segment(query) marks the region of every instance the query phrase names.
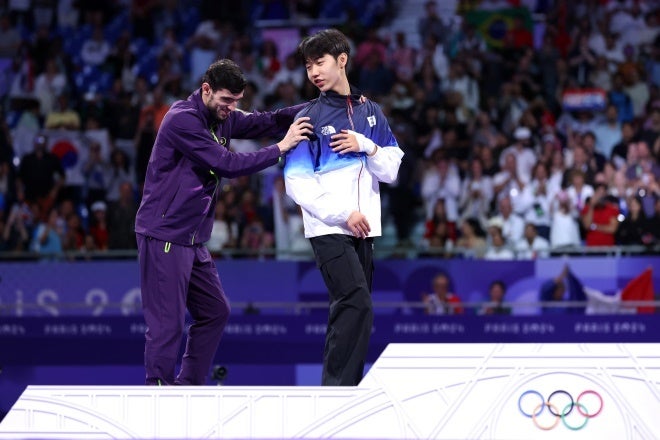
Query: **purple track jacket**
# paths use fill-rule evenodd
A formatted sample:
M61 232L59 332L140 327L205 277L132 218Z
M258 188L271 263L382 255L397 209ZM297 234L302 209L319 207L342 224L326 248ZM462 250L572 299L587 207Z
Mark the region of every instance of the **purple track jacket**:
M231 138L255 138L279 136L286 132L296 114L305 104L286 108L273 112L261 112L247 113L240 110L232 111L226 120L220 121L204 106L199 89L186 99L175 102L165 116L157 135L148 165L141 203L136 216L135 233L180 245L192 246L206 242L210 238L220 178L250 174L276 164L280 156L279 148L274 144L253 153L235 153L228 150Z

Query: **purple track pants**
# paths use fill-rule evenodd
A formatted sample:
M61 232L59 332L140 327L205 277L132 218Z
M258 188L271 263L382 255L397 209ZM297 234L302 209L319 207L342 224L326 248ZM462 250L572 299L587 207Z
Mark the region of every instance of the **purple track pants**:
M205 246L181 246L137 234L143 312L147 327L144 357L147 385L204 385L230 313L230 307L222 287L214 260ZM194 321L188 330L185 352L181 361L181 370L175 378L175 370L184 331L186 308Z

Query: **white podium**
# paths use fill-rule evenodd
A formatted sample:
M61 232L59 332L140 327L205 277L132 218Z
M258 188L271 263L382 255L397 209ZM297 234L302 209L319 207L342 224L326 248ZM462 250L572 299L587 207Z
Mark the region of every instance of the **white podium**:
M150 387L28 386L0 426L0 438L72 439L149 438L217 438L474 439L548 439L553 438L660 439L660 344L390 344L358 387Z

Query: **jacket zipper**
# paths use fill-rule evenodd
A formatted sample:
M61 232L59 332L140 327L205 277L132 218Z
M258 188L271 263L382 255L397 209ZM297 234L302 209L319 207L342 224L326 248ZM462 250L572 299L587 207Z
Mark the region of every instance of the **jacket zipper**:
M350 98L350 92L346 100L346 107L347 115L351 129L351 130L355 131L355 126L352 118L353 112L353 107ZM358 212L362 212L360 202L360 191L361 175L364 167L364 163L362 157L360 157L360 162L361 166L358 174L357 191L357 202Z
M215 179L216 180L214 189L208 203L207 204L206 212L207 214L213 201L216 195L219 185L220 180L218 176L211 170L210 169L210 173ZM191 246L195 244L195 238L200 227L204 220L203 216L202 219L198 225L192 236L191 242Z
M213 170L209 170L210 174L216 179L215 186L206 208L206 216L214 199L216 195L219 185L220 179ZM215 133L215 129L217 128L217 124L213 124L209 129L211 135L218 145L222 145L217 137ZM191 245L195 245L195 239L200 227L204 220L204 215L202 218L194 232L191 238Z
M176 191L167 204L163 210L160 217L165 218L172 205L173 202L178 194L180 187L178 187Z
M360 201L361 199L360 195L361 177L364 166L363 158L361 156L360 159L360 165L361 163L360 169L358 174L357 191L357 202L358 212L362 212L361 209Z

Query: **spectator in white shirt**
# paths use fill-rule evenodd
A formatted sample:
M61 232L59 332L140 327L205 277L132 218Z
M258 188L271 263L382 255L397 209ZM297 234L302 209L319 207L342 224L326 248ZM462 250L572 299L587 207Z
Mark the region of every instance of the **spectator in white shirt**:
M234 39L228 30L229 26L224 26L219 19L209 19L200 21L194 33L188 40L185 45L190 52L190 59L191 65L190 82L197 84L207 66L217 58L220 52L219 47L221 41L233 41Z
M81 50L81 57L84 63L90 66L102 66L106 61L111 51L111 46L105 37L103 27L99 25L94 28L94 29L91 37L84 42Z
M216 205L211 235L206 245L211 253L215 256L219 255L224 249L235 247L238 237L238 227L237 223L231 221L227 213L227 209L225 200L219 199Z
M605 158L610 158L614 146L620 142L622 138L621 124L618 119L618 110L616 106L610 103L605 110L605 119L596 125L594 129L594 133L596 138L596 142L595 149L599 152L604 155Z
M609 16L609 27L610 31L619 34L624 34L630 29L635 27L637 23L636 17L641 17L643 10L640 8L639 1L620 1L611 1L606 5L607 13Z
M431 159L432 165L423 173L421 184L421 194L423 198L426 209L426 219L432 218L435 205L438 199L444 199L447 213L447 219L455 222L458 218L458 199L460 192L460 178L456 166L449 161L444 151L440 148L435 150Z
M513 245L519 241L523 237L524 225L523 219L518 215L513 212L513 205L510 197L502 197L498 202L498 214L489 220L489 222L500 222L502 226L502 233L508 245Z
M581 242L578 223L572 212L570 199L564 191L557 194L552 216L552 221L550 235L550 245L553 250L564 247L580 246Z
M493 197L493 185L490 177L483 175L483 166L480 158L473 158L470 163L470 171L462 183L459 204L462 219L472 217L483 219L487 217Z
M564 159L563 151L559 148L552 152L549 163L549 183L553 189L555 193L562 189L562 185L564 177L565 170L565 157Z
M652 55L655 47L654 42L660 33L660 27L658 24L659 17L657 15L657 11L652 11L645 14L645 24L638 32L633 34L636 40L634 44L640 49L640 53Z
M571 214L576 218L577 218L587 202L587 200L595 193L592 185L585 183L585 173L580 170L576 169L570 173L570 185L566 191L571 209Z
M38 75L35 82L34 92L40 104L40 114L44 117L53 111L57 97L66 91L67 83L66 76L61 72L57 62L53 59L47 59L45 71Z
M598 25L594 28L591 28L589 32L589 47L597 54L604 54L606 47L606 43L604 35L607 31L606 23L603 21L599 21ZM588 22L589 18L584 17Z
M512 260L516 257L511 247L507 243L503 235L501 219L496 218L489 221L488 232L488 244L486 252L484 255L484 259L489 260Z
M296 89L300 90L301 89L306 78L306 74L301 64L299 63L295 53L290 53L285 59L284 63L274 76L273 81L274 84L290 83L294 85Z
M301 208L286 194L283 177L278 174L273 183L273 188L271 192L271 199L273 207L273 217L274 223L275 243L278 259L294 260L307 259L313 252L309 240L305 238L304 233L303 221Z
M528 183L531 179L531 171L537 160L536 156L531 146L531 129L522 126L515 129L514 135L515 142L510 146L504 149L500 157L500 166L503 166L506 155L512 153L516 156L517 173L520 179L524 183Z
M653 11L646 14L642 13L640 8L636 8L631 11L631 16L632 20L625 30L621 32L622 45L630 44L644 51L646 45L652 44L658 32L657 21L656 19L657 11Z
M524 190L525 184L519 177L516 162L516 155L512 153L508 153L505 157L504 164L501 169L493 178L494 197L498 200L503 197L510 197L517 207L517 201Z
M551 202L559 187L554 188L548 178L548 173L547 166L542 162L538 162L534 168L534 176L530 184L525 187L522 194L520 203L523 208L522 216L527 223L533 224L541 237L548 239L549 237L551 218Z
M638 70L636 69L629 69L624 77L624 91L631 99L635 118L643 119L646 114L646 108L651 96L651 92L647 83L643 81Z
M441 44L436 36L431 34L424 38L422 42L423 45L420 54L417 58L417 63L416 70L421 72L424 64L430 62L436 75L440 78L444 78L447 77L449 69L449 60L445 53L443 45Z
M515 249L517 258L520 259L526 259L547 258L549 254L550 245L549 241L538 234L536 226L532 223L527 222L524 231L524 236L516 245Z
M610 32L605 35L605 47L603 53L597 53L597 55L602 56L606 58L608 62L608 67L611 74L615 73L617 71L619 64L625 60L623 52L623 45L619 42L616 34Z

